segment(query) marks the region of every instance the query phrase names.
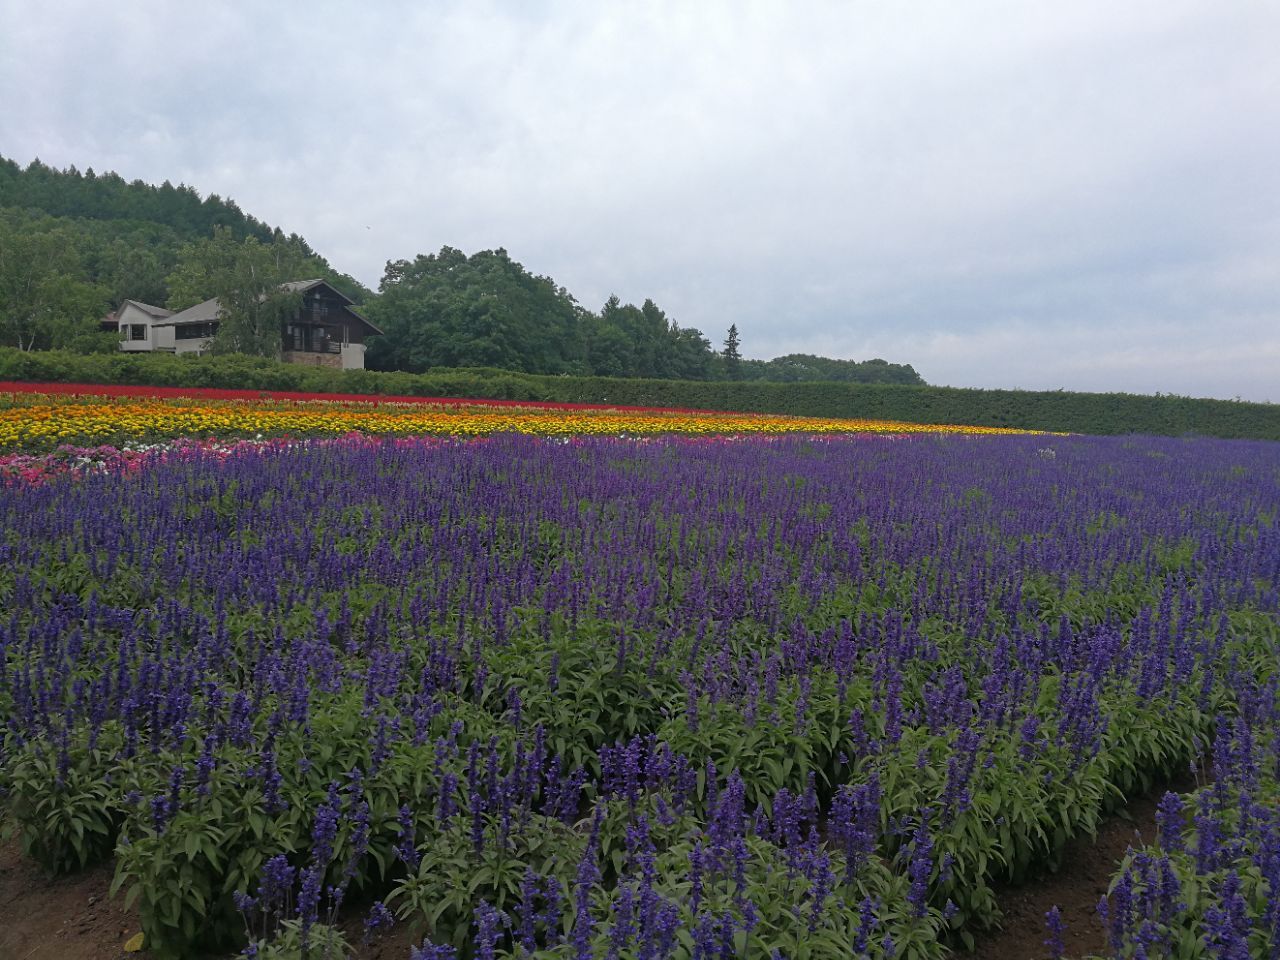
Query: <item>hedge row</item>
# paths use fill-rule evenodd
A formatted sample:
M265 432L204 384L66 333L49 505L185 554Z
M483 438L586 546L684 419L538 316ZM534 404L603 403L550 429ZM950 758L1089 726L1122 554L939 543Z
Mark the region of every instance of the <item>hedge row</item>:
M1280 440L1280 405L1181 397L1041 391L959 389L946 387L820 383L705 382L532 375L489 369L434 370L424 374L366 371L340 371L294 365L244 356L186 357L158 354L83 355L57 351L27 353L0 347L0 380L179 386L368 394L507 399L568 403L615 403L619 405L674 407L832 417L860 417L918 422L1017 427L1092 434L1196 435Z

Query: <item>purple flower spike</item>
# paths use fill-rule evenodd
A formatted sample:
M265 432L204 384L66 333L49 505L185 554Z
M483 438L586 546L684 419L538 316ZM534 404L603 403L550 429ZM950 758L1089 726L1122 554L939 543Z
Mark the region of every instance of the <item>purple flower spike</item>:
M1062 919L1059 907L1055 905L1045 915L1045 922L1046 936L1043 943L1049 951L1050 960L1061 960L1065 955L1065 945L1064 941L1065 925Z

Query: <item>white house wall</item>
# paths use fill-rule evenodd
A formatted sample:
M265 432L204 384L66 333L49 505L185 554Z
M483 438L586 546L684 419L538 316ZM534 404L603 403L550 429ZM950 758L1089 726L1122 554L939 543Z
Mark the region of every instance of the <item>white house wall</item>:
M121 339L121 349L128 352L150 352L154 351L173 352L175 348L175 332L172 326L154 326L160 319L140 309L131 303L127 303L118 313L118 328ZM139 341L130 339L130 329L132 325L143 325L146 329L146 339Z
M341 348L341 354L342 370L365 369L365 344L343 344Z
M210 337L203 339L187 339L174 341L176 353L181 354L186 354L191 353L198 354L206 352L209 348L212 341ZM170 327L170 336L173 336L172 332L174 328Z
M147 352L155 349L154 338L156 331L151 328L153 317L130 303L125 305L118 315L119 327L121 338L121 349L130 352ZM136 324L143 325L146 329L146 339L139 341L130 340L130 332L131 326Z

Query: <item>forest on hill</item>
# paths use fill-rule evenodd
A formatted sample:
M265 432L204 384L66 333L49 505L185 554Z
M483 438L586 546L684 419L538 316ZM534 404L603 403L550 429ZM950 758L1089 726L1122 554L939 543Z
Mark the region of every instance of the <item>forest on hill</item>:
M323 276L358 303L370 292L351 277L337 272L297 234L287 235L244 213L233 201L213 195L204 198L192 187L128 182L114 173L55 169L35 160L24 169L11 160L0 158L0 333L0 343L25 349L62 348L86 351L116 349L115 336L100 333L97 321L127 298L161 306L171 303L171 278L217 230L242 243L253 243L288 258L316 276Z
M481 366L525 373L715 381L836 382L923 384L913 367L881 360L851 361L796 354L767 361L742 358L736 326L730 322L722 343L716 346L701 330L680 325L649 298L639 306L611 297L597 312L584 307L552 278L532 274L502 248L467 254L446 245L437 253L389 262L377 294L335 269L303 239L245 214L234 201L167 182L157 186L107 173L54 168L35 160L26 167L0 157L0 345L22 349L64 349L80 352L109 352L117 349L115 334L101 333L98 321L127 298L177 309L216 293L215 286L198 294L199 279L236 243L240 262L263 264L296 280L322 276L354 301L385 333L371 340L366 363L373 369L424 372L431 369Z

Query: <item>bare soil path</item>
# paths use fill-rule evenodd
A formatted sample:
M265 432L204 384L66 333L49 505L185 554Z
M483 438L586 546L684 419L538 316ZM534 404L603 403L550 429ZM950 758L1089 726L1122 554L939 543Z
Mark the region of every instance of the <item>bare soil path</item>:
M1044 943L1046 937L1045 914L1057 905L1065 925L1064 942L1067 957L1076 960L1093 955L1106 956L1108 949L1106 934L1096 912L1099 899L1106 893L1113 873L1129 848L1138 848L1157 839L1156 817L1158 802L1167 789L1184 794L1197 788L1196 779L1189 773L1136 798L1104 820L1095 837L1079 837L1066 845L1057 871L1044 874L1021 886L997 889L997 896L1005 915L1002 930L980 937L971 956L974 960L1046 960L1050 955Z
M73 875L51 879L35 862L23 857L17 838L0 842L0 960L117 960L139 954L125 954L124 943L141 929L135 912L123 909L123 897L107 897L113 873L109 863Z

